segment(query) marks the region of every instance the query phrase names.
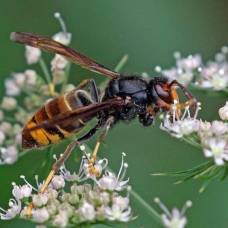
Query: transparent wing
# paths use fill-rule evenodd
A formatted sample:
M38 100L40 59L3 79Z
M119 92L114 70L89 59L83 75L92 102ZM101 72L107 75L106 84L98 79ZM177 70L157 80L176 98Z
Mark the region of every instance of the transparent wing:
M48 52L60 54L60 55L64 56L71 61L91 71L99 73L113 79L119 77L120 75L119 73L112 71L88 57L60 43L55 41L50 38L30 33L20 32L13 32L10 37L12 41L35 47Z

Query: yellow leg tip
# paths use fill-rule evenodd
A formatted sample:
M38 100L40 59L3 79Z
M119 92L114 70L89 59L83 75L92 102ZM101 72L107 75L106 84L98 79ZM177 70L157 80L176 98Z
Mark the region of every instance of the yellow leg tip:
M26 211L26 215L27 217L31 217L32 215L32 209L34 208L33 203L29 203L29 204Z
M51 96L56 96L57 94L55 91L55 87L53 83L49 83L48 85L48 89Z

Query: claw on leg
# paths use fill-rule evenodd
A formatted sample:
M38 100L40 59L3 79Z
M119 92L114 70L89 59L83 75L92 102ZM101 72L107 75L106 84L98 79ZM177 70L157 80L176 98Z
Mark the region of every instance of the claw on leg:
M42 194L47 190L48 186L50 183L52 179L55 174L55 172L56 171L52 170L51 171L46 179L39 192L40 193ZM29 218L30 217L32 216L32 210L34 207L33 203L31 203L33 202L29 203L26 214Z

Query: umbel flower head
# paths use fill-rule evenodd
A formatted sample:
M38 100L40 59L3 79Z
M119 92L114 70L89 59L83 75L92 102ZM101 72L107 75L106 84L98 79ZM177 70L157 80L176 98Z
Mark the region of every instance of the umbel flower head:
M228 83L228 63L227 59L228 55L228 47L222 47L220 52L215 55L215 60L209 62L205 64L203 63L202 58L200 54L189 55L186 57L182 57L180 52L174 52L174 57L176 61L176 66L172 67L169 69L163 69L159 66L155 66L155 71L161 73L170 80L178 80L182 84L186 86L190 84L196 87L203 89L208 89L218 91L227 91Z
M124 180L127 168L127 164L124 160L125 154L122 155L121 167L117 175L109 170L107 168L107 159L98 160L96 164L99 169L101 175L100 177L96 177L88 173L88 163L87 159L90 154L85 154L87 155L82 157L82 161L78 173L72 173L66 169L65 165L61 167L59 174L55 175L46 192L42 194L38 192L43 184L38 181L38 176L35 177L36 181L36 187L32 186L22 175L21 177L24 181L24 185L17 185L13 182L13 188L12 193L14 198L10 199L9 205L9 209L5 210L1 208L0 218L4 220L12 219L16 217L20 217L26 219L30 219L38 224L50 224L55 227L65 227L72 225L100 223L127 222L132 219L132 215L131 208L129 204L129 193L130 187L128 184L128 179ZM34 206L31 218L27 217L27 209L28 202L32 202Z
M173 104L174 108L170 112L166 114L160 127L163 130L167 132L171 135L177 138L181 138L194 146L201 148L201 149L206 157L212 157L216 165L220 166L225 164L228 160L228 123L219 120L215 120L211 122L204 121L197 119L198 112L200 109L200 103L197 104L197 108L195 113L193 117L192 117L188 107L187 106L184 112L180 118L176 118L176 112L175 103ZM219 109L219 114L222 119L226 120L226 114L227 104L225 106Z

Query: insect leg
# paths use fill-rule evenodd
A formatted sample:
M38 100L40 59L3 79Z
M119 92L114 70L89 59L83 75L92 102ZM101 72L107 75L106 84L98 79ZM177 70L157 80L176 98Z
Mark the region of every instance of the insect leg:
M60 158L53 164L52 169L49 174L45 182L40 191L40 193L44 193L47 188L49 184L56 172L58 172L58 171L63 164L68 158L73 150L74 150L76 146L78 146L83 142L91 138L96 132L99 128L100 127L98 123L97 125L88 132L85 135L78 139L74 141L69 144L64 152Z
M96 176L99 176L100 174L96 169L94 166L99 148L102 142L106 137L111 126L114 122L114 120L115 120L113 116L112 116L108 118L105 123L103 127L103 129L97 140L95 147L92 153L91 158L89 161L89 169L90 173Z
M175 80L170 83L171 91L173 91L173 95L178 97L178 96L174 87L174 86L178 86L181 89L188 100L187 101L183 103L179 103L179 99L176 101L178 101L177 108L180 110L185 108L189 106L192 106L193 107L193 111L195 114L196 110L196 102L197 102L196 100L188 90L181 84Z
M83 142L91 138L101 126L101 123L98 123L97 125L85 134L85 135L74 141L69 144L60 158L53 164L52 169L49 173L44 183L39 191L39 193L43 194L45 192L54 176L58 171L63 164L68 158L77 145L78 146ZM27 216L31 217L32 213L32 210L34 206L31 202L28 206L26 214L27 214Z

